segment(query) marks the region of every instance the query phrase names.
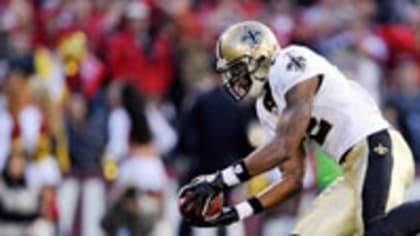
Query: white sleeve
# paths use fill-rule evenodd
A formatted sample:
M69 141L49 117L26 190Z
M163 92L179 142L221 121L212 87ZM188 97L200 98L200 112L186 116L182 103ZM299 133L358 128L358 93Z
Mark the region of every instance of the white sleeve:
M270 87L272 91L273 97L277 105L279 105L279 110L281 111L286 107L285 96L288 91L296 85L306 80L314 78L315 76L323 74L322 69L326 60L322 57L309 49L301 46L290 46L283 51L277 58L275 63L270 71L269 78Z

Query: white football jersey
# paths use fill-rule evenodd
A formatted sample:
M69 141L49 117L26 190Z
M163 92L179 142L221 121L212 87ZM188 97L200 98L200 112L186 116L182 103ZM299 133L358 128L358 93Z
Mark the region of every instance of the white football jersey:
M285 94L298 83L321 75L321 84L314 98L312 109L312 116L307 133L308 138L319 143L324 151L330 155L338 162L340 158L348 149L367 136L375 132L389 127L390 125L383 117L378 107L368 92L357 83L347 79L335 66L330 63L323 57L305 47L293 45L285 48L276 56L274 65L270 69L269 77L270 95L275 103L275 107L270 106L269 101L267 105L267 95L258 99L256 104L258 117L269 139L273 139L277 120L277 114L286 108Z

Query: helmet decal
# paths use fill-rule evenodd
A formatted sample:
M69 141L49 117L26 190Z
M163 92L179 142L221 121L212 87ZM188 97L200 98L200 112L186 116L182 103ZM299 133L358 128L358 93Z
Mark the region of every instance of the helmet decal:
M253 47L254 47L260 43L261 41L261 32L257 30L254 30L247 26L244 26L245 32L241 39L243 42L247 42L248 43Z

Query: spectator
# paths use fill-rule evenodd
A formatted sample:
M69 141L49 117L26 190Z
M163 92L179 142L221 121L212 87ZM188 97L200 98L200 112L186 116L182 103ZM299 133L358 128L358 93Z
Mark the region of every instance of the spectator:
M348 21L350 28L323 41L319 44L321 51L333 61L345 72L349 79L355 79L368 91L379 104L382 102L382 94L380 93L381 83L381 69L380 65L387 60L387 47L383 40L375 34L371 29L369 20L360 13L356 13L357 17Z
M378 31L381 36L386 43L389 49L390 55L388 62L388 64L393 66L397 65L400 60L407 56L413 57L417 62L420 62L420 44L419 40L420 30L420 5L413 6L409 1L402 1L405 7L396 7L395 11L399 11L404 20L405 21L396 23L392 21L382 25L378 26Z
M110 111L108 121L108 140L106 150L106 157L117 162L119 160L124 156L128 154L130 139L130 133L133 128L132 123L126 108L122 105L121 96L122 84L117 81L116 82L112 82L108 88L108 104ZM176 132L168 122L159 108L157 102L151 101L143 101L144 112L151 134L152 141L159 155L164 155L169 153L175 146L178 138Z
M156 217L153 229L153 235L172 235L172 230L168 223L164 217L164 197L165 185L167 181L167 177L164 167L157 150L152 141L152 134L145 113L145 102L138 92L135 86L127 84L122 88L122 103L129 116L131 125L130 140L130 144L127 159L122 161L119 170L119 174L116 181L117 187L124 190L128 186L135 186L144 195L142 202L138 203L142 206L143 212L146 208L149 213L153 213Z
M87 102L81 94L74 93L70 99L67 126L67 130L69 137L69 146L71 165L71 170L83 174L91 174L98 173L101 167L101 160L105 143L105 116L100 111L95 114L90 114L88 108Z
M111 236L116 235L126 234L134 236L146 236L150 235L153 229L155 216L148 214L142 210L142 206L144 207L140 201L138 191L135 187L131 187L126 189L118 199L108 210L102 220L101 224L107 235Z
M66 234L84 234L88 235L100 233L99 224L93 224L89 222L98 222L106 205L105 200L105 185L102 177L101 164L105 146L105 121L106 117L103 109L89 109L86 98L81 94L77 93L73 93L70 98L68 109L66 124L67 132L69 140L69 153L71 166L70 177L63 181L63 186L58 193L60 210L63 214L60 220L61 233ZM74 220L84 226L81 228L75 228L71 225ZM78 211L77 204L82 204Z
M122 80L129 81L136 85L139 90L147 94L160 95L167 91L173 76L173 64L169 41L164 35L157 34L152 36L150 33L150 7L143 2L133 1L127 5L124 15L125 24L121 30L111 39L108 51L108 61L111 72L111 76L117 80Z
M12 151L7 161L4 169L2 172L0 183L0 224L2 229L0 235L25 235L28 228L41 214L41 202L39 189L35 188L29 186L25 174L25 169L27 165L27 156L21 151Z
M230 164L250 151L251 147L248 141L247 130L249 116L244 108L234 103L220 87L216 86L216 79L213 78L212 85L209 89L198 96L192 107L185 115L181 130L181 138L180 147L182 154L188 158L188 169L180 177L181 183L185 182L198 175L210 173ZM185 221L183 221L180 228L179 235L185 236L193 234L191 229ZM220 234L224 233L222 228ZM228 196L225 200L229 201Z
M99 61L89 49L87 43L87 36L82 32L77 31L70 33L62 38L58 46L58 51L64 66L66 77L66 83L72 91L82 92L84 96L90 100L94 96L95 96L104 78L105 70L103 63Z
M269 9L270 13L269 17L267 20L272 28L278 39L280 45L285 46L289 44L292 38L293 31L295 30L295 19L293 19L293 15L291 13L291 1L272 1L272 5L273 7Z
M118 161L128 154L130 137L131 123L130 118L122 103L121 93L122 87L122 83L118 82L114 82L109 85L107 92L107 103L110 111L108 116L107 127L108 139L106 147L106 152L105 154L107 159L117 162Z
M246 154L251 149L246 132L248 121L252 117L245 108L240 106L230 99L221 88L215 86L199 95L191 108L185 115L181 131L181 139L180 147L183 153L189 156L191 164L190 169L186 174L185 178L189 179L200 174L210 173L232 162Z
M32 98L30 82L31 79L28 74L22 67L17 66L13 70L9 71L6 82L5 89L7 110L6 112L10 115L11 121L3 124L10 127L5 127L5 134L8 135L10 145L18 145L19 147L35 157L37 158L42 136L45 136L45 120L41 111L37 105L33 102ZM12 146L7 145L3 147L7 153L12 150ZM5 119L9 115L5 114Z
M420 148L418 144L420 141L420 106L419 108L420 100L420 69L415 61L408 59L400 62L395 70L395 76L397 83L397 89L390 95L388 103L388 108L394 108L398 115L398 123L401 130L412 149L414 156L418 163L420 156Z

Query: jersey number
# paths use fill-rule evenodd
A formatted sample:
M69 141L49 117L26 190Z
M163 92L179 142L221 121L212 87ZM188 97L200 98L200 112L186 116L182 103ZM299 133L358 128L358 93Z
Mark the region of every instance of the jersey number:
M320 119L313 117L311 117L307 130L307 133L309 137L317 142L321 145L323 145L329 132L330 132L333 127L331 123L324 119Z

